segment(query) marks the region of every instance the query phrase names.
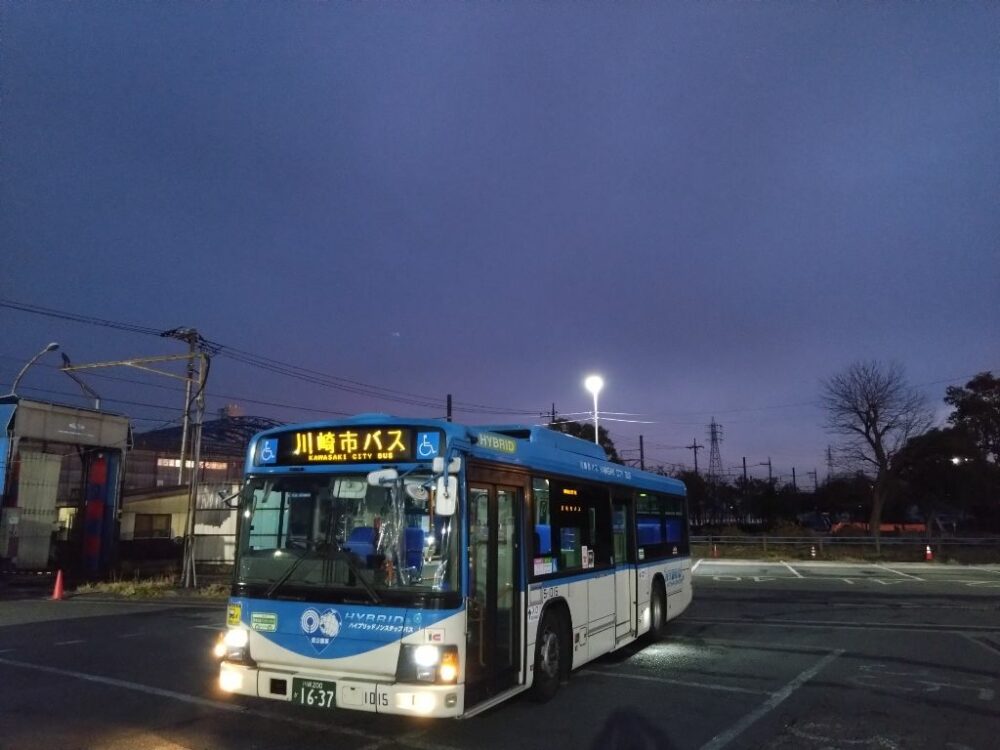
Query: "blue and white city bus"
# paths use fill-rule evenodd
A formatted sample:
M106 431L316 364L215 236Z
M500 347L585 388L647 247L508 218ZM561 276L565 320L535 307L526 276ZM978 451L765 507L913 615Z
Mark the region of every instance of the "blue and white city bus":
M692 596L688 517L683 483L608 462L600 446L538 426L464 426L448 422L370 414L344 420L285 427L260 433L249 444L233 586L225 632L215 650L221 660L219 685L225 691L323 708L444 717L469 716L529 688L541 700L549 699L574 668L643 637L662 637L666 623L686 609Z

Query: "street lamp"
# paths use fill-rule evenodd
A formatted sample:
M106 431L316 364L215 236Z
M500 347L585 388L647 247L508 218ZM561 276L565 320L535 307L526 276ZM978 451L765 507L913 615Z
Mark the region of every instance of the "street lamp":
M47 346L28 361L16 376L11 386L11 391L6 395L11 396L16 396L16 389L20 381L27 371L40 357L49 352L57 350L60 345L56 342L50 342Z
M598 435L598 395L604 385L603 379L598 375L590 375L585 379L584 384L585 388L593 395L594 405L594 423L595 433L594 440L595 444L599 444Z

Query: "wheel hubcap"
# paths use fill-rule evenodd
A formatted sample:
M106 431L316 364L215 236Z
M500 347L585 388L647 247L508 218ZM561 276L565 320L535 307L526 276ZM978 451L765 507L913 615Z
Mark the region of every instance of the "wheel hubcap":
M559 646L557 634L550 630L546 630L542 637L542 645L540 653L541 657L541 669L550 677L554 677L558 675L559 665Z

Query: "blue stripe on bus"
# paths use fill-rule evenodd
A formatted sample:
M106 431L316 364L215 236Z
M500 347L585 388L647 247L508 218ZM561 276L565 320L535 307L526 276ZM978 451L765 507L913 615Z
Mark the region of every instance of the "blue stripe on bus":
M538 588L547 587L593 579L597 579L608 576L614 575L616 569L603 569L592 573L582 573L564 577L556 577L533 583L529 585L529 590L533 590Z
M248 598L230 598L230 605L239 605L241 623L276 645L302 656L320 659L334 659L362 654L395 642L424 628L431 627L461 611L346 604L324 604Z
M667 558L639 563L637 565L638 568L647 568L666 563L681 560L690 560L690 554L682 556Z
M690 560L690 556L680 556L673 558L668 558L641 563L635 566L629 565L617 565L612 569L604 569L590 573L581 573L563 577L555 577L535 582L529 585L528 590L553 586L585 580L596 579L617 573L617 572L650 567L683 560Z

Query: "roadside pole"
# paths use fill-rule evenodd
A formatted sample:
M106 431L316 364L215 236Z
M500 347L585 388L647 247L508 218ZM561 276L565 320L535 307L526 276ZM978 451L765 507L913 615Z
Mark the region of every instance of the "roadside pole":
M181 580L183 588L192 588L197 586L197 579L195 561L195 533L198 491L201 475L200 456L202 437L202 427L204 419L205 389L210 361L206 353L198 352L198 375L197 394L195 398L195 415L192 425L192 447L193 465L189 478L189 492L184 554Z

